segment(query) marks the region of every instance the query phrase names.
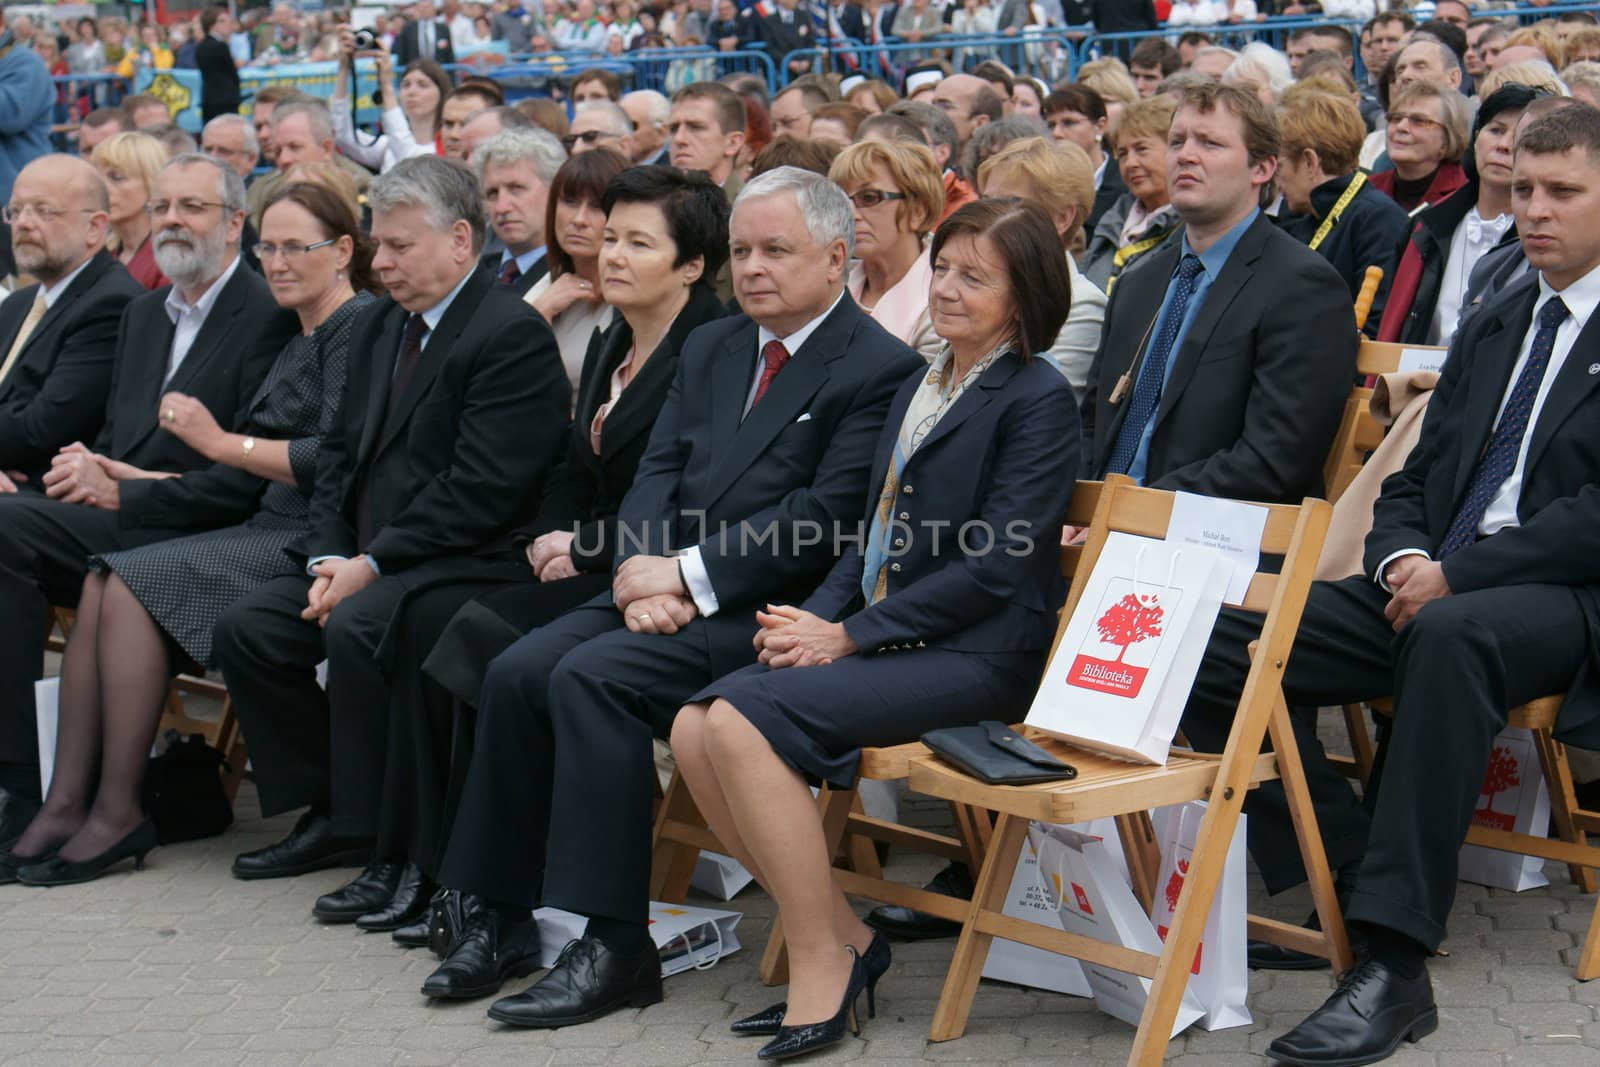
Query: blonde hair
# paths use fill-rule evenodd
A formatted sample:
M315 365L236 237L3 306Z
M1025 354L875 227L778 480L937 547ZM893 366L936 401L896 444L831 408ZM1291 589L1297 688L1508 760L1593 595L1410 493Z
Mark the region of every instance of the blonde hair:
M1074 212L1074 221L1070 230L1062 236L1064 246L1070 245L1081 229L1092 207L1094 198L1094 168L1086 152L1077 144L1040 137L1030 137L1011 142L981 165L977 174L980 193L991 179L1003 173L1019 175L1030 182L1034 190L1032 200L1054 219L1070 207Z
M1390 102L1390 112L1410 103L1423 100L1439 101L1443 118L1442 126L1443 140L1443 162L1458 162L1468 147L1469 129L1469 109L1465 97L1453 89L1430 82L1417 82L1395 92Z
M169 160L168 154L158 139L143 132L122 132L114 135L94 147L90 160L99 171L115 169L143 181L148 196L153 191L158 176Z
M1347 96L1315 91L1304 91L1287 95L1277 114L1281 139L1281 149L1284 156L1296 156L1307 150L1316 151L1322 171L1331 176L1345 175L1355 170L1366 135L1366 129L1358 108Z
M946 201L942 175L932 151L922 144L868 140L851 145L842 151L829 169L828 178L837 185L868 181L874 169L883 169L905 197L896 211L896 223L921 235L931 232L939 222Z
M1582 61L1572 64L1563 69L1560 76L1566 85L1569 95L1573 86L1580 86L1588 89L1596 98L1600 98L1600 62L1588 61Z
M304 161L294 164L284 175L285 185L302 182L324 187L337 195L350 208L353 215L358 220L362 218L362 206L359 193L354 178L341 167L332 161Z
M1510 64L1489 72L1478 84L1479 99L1485 99L1499 89L1512 84L1517 84L1546 91L1553 95L1568 96L1567 86L1556 73L1555 69L1547 63L1533 60Z
M1174 114L1179 102L1172 94L1162 94L1146 99L1137 101L1125 107L1109 130L1109 141L1114 151L1123 138L1151 137L1164 143L1170 128Z
M1529 26L1521 27L1509 35L1504 42L1504 47L1529 46L1541 50L1553 66L1558 68L1564 65L1565 47L1553 29L1542 22Z
M1105 100L1131 105L1139 100L1138 91L1125 65L1113 56L1087 62L1079 68L1076 84L1095 90Z

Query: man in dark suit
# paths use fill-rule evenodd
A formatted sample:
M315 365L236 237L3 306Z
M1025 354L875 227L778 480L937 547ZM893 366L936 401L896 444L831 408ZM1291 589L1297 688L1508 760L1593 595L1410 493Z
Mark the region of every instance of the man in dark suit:
M1418 441L1402 470L1385 481L1365 543L1364 574L1312 586L1283 684L1290 703L1341 704L1393 694L1395 708L1370 821L1346 789L1317 798L1318 823L1330 850L1354 855L1360 866L1345 914L1366 944L1366 958L1319 1010L1269 1048L1271 1058L1292 1064L1371 1063L1436 1028L1437 1014L1424 960L1442 941L1456 886L1458 853L1476 805L1492 745L1513 705L1565 692L1556 735L1585 749L1600 743L1600 559L1593 550L1600 501L1600 363L1591 362L1600 338L1600 235L1591 223L1600 207L1600 112L1567 107L1530 123L1518 140L1512 210L1535 276L1519 281L1457 333ZM1260 620L1229 610L1219 620L1183 724L1228 724L1246 669L1246 644ZM1330 773L1313 733L1300 739L1309 768ZM1281 807L1271 825L1274 847L1295 847ZM1252 850L1259 862L1268 855L1251 814Z
M145 291L103 247L109 231L107 187L97 170L79 157L50 154L27 165L18 176L10 199L12 244L22 269L39 281L13 293L0 304L0 493L16 492L19 483L39 485L56 451L75 440L93 440L104 420L118 326L127 303Z
M1171 199L1187 230L1118 281L1108 305L1102 342L1091 368L1082 407L1086 478L1126 473L1147 486L1239 499L1294 502L1319 490L1323 460L1337 428L1354 373L1357 334L1334 326L1350 318L1350 302L1342 281L1327 261L1281 231L1258 208L1260 191L1273 175L1278 144L1276 122L1259 100L1237 89L1212 85L1186 92L1174 116L1167 157Z
M484 207L479 187L461 168L431 155L405 160L374 181L369 198L378 250L373 263L389 293L354 324L344 411L321 445L308 529L298 552L307 573L271 581L229 608L215 630L215 653L249 742L264 814L309 808L284 840L235 858L234 874L245 879L280 877L366 859L376 825L381 776L329 775L330 730L352 730L358 742L382 751L388 703L380 650L389 622L407 591L469 576L509 549L511 526L540 492L542 479L564 439L571 396L553 335L537 313L480 267ZM317 684L316 665L328 659L327 691Z
M0 791L37 794L37 747L31 683L41 676L48 605L76 606L89 554L167 539L180 533L238 523L252 511L261 482L239 471L230 477L159 426L160 397L179 392L201 401L221 425L232 426L245 409L278 353L296 329L295 317L278 309L264 281L240 264L237 243L243 223L244 192L237 174L206 155L179 156L160 172L151 195L156 260L174 286L134 298L126 307L116 340L112 382L104 423L92 449L74 441L59 451L39 483L18 494L0 495L0 600L8 607L0 627ZM0 796L0 841L14 836L4 796Z
M437 18L437 10L431 0L422 0L414 6L414 18L406 23L396 40L393 51L396 66L402 69L416 58L427 58L443 64L452 64L455 60L448 22Z
M482 190L490 226L503 251L484 255L483 265L494 272L499 282L522 296L548 274L546 216L550 184L568 155L554 135L542 129L509 129L494 136L474 150L472 164Z
M683 700L717 677L754 660L755 610L807 595L837 557L836 524L858 517L876 438L895 389L923 363L861 311L843 290L851 234L849 203L826 178L781 167L747 184L734 206L730 239L735 287L745 314L701 328L686 342L674 382L620 514L621 531L612 591L522 639L493 662L481 694L474 752L440 874L442 882L478 900L448 959L423 986L424 995L452 998L482 996L537 966L539 939L528 910L535 901L588 915L587 934L539 984L491 1007L491 1017L515 1025L552 1028L600 1016L625 1003L648 1004L661 998L659 957L646 928L653 738L665 736Z
M816 37L809 13L799 8L799 0L775 0L776 9L759 22L759 38L766 46L766 52L776 66L787 69L790 77L806 73L812 69L812 59L802 57L788 58L793 51L816 48Z
M202 39L197 43L195 63L201 77L201 99L202 121L207 122L219 115L238 112L241 102L241 83L228 42L235 27L233 19L225 6L215 6L205 10L201 16Z

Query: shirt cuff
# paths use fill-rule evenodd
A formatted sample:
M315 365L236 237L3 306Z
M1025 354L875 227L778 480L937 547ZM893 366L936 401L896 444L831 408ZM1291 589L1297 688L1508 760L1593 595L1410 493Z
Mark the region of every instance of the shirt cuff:
M364 557L366 561L376 576L382 577L382 572L376 559L368 553Z
M1391 554L1382 561L1377 568L1373 578L1376 584L1386 592L1392 595L1394 591L1387 582L1384 576L1390 564L1401 557L1412 555L1418 555L1431 560L1430 554L1425 550L1413 548L1400 550Z
M713 589L698 546L693 546L683 551L678 558L681 572L688 592L702 617L709 617L719 612L719 602Z
M306 566L306 571L309 576L318 577L313 570L319 564L327 560L343 561L349 557L344 556L328 554L310 558Z

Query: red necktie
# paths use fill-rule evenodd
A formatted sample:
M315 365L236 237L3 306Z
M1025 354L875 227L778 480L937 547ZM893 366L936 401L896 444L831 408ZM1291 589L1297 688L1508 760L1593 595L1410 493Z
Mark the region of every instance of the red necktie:
M781 341L774 340L767 343L762 349L763 367L751 405L752 410L762 398L774 379L790 359L790 354Z
M499 284L510 287L518 280L522 273L515 259L508 259L501 267L498 277Z

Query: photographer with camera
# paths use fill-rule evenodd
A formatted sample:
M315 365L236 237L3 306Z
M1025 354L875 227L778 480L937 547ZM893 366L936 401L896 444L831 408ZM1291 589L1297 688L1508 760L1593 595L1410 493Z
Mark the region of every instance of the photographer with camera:
M369 30L353 30L347 25L339 29L339 67L335 80L335 91L329 102L334 123L335 143L342 154L382 174L403 159L420 154L439 154L438 137L443 101L452 88L448 75L432 59L418 58L407 65L396 89L392 55L381 39ZM357 130L352 102L355 62L358 58L374 58L378 84L373 94L374 102L382 108L382 134L374 137Z

